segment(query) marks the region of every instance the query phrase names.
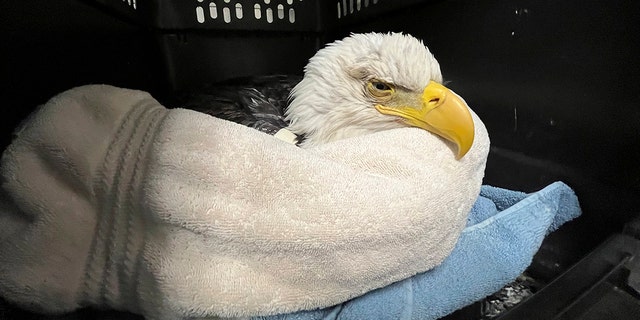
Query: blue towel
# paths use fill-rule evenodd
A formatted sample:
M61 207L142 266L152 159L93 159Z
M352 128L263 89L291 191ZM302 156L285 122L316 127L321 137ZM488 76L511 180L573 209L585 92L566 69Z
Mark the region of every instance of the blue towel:
M282 315L252 318L256 320L313 320L382 319L437 319L495 292L513 280L527 268L545 236L581 213L577 197L569 187L561 182L556 182L541 190L530 194L483 185L479 197L470 213L467 227L463 231L451 255L439 266L429 271L373 291L339 305L319 310L304 311Z

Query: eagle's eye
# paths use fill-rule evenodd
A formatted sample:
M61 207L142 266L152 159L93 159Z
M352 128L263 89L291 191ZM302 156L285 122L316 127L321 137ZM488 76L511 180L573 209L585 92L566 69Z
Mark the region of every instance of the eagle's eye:
M386 90L390 90L390 88L387 84L380 82L376 82L374 83L373 84L374 88L381 91Z
M374 96L379 98L386 97L390 96L394 91L393 85L387 83L379 80L372 80L367 83L367 88L370 94Z

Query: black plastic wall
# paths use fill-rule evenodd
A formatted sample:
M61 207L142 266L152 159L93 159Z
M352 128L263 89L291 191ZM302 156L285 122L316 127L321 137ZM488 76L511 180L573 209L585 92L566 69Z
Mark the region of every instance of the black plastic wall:
M75 86L92 83L105 83L154 91L166 84L159 51L152 34L146 30L122 22L84 3L73 0L1 0L0 5L0 34L2 41L0 52L0 92L2 99L2 115L0 119L0 132L2 149L9 143L13 128L38 105L43 103L56 94Z
M308 60L318 49L318 35L307 33L302 34L288 33L253 33L232 31L222 32L181 32L177 33L159 34L155 35L161 44L170 87L173 90L183 90L200 86L204 83L218 82L232 78L272 74L302 74L302 70Z

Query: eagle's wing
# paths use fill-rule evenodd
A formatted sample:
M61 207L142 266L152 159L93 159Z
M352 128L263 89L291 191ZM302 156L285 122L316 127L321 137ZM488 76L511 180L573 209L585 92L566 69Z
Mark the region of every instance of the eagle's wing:
M284 119L284 111L287 107L289 94L292 88L302 79L298 76L280 75L255 77L235 79L219 85L209 85L202 88L180 93L171 99L171 106L190 109L208 114L215 117L235 122L272 135L289 125Z

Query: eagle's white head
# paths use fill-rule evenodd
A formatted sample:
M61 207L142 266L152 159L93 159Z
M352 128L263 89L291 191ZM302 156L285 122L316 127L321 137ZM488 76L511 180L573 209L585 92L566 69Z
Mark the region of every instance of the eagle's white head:
M337 41L318 51L307 64L303 80L292 90L290 103L286 111L286 119L290 124L289 130L297 134L302 134L306 137L301 146L306 147L341 139L399 127L414 126L428 130L458 145L458 157L462 157L473 144L474 125L466 103L454 93L442 85L442 76L438 62L421 41L409 35L397 33L369 33L365 34L354 34L342 40Z

